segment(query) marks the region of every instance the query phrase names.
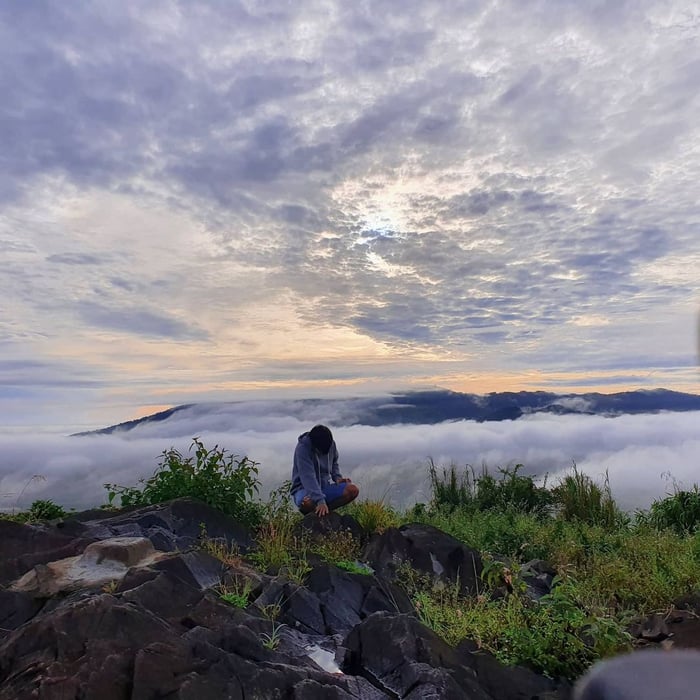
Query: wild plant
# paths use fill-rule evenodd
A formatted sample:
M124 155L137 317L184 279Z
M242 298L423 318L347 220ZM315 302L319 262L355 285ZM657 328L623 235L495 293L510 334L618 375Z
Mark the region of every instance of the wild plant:
M383 532L390 527L397 527L400 523L400 519L397 513L382 500L365 500L349 504L345 509L345 513L354 518L366 534L370 535Z
M242 562L242 558L238 544L234 540L229 544L225 538L210 538L207 533L206 527L204 523L200 523L200 535L198 543L200 548L216 558L228 567L239 566Z
M694 483L692 490L682 490L674 483L674 492L663 499L657 499L652 503L648 517L649 524L659 529L668 528L681 535L695 532L700 525L700 487Z
M152 477L140 480L141 487L133 487L105 484L110 506L118 496L123 507L149 505L181 497L188 497L197 499L235 518L245 526L256 526L260 523L262 514L260 505L252 500L259 487L258 472L259 465L246 457L238 458L217 445L208 450L198 437L194 437L189 452L194 451L194 456L186 457L173 448L163 451L159 465Z
M220 598L226 602L239 608L246 608L249 602L250 596L253 589L253 583L248 579L244 579L242 583L235 579L233 587L221 585L218 590Z
M356 561L360 555L360 544L354 537L351 532L346 530L331 532L315 539L311 540L309 547L311 551L321 557L323 560L333 564L343 561Z
M578 520L593 525L598 525L608 529L612 529L624 523L626 519L617 506L611 492L607 471L603 484L599 485L589 476L580 471L574 462L572 473L565 476L556 487L551 490L560 517L565 520Z
M62 506L58 505L51 500L35 500L30 506L28 510L17 513L9 517L14 520L26 523L50 520L64 517L68 514Z
M281 640L281 631L286 625L282 623L272 622L271 631L270 633L261 633L260 637L263 647L271 651L277 649Z
M256 549L249 557L260 569L278 571L283 567L287 567L296 559L305 552L306 546L305 538L297 533L297 525L301 519L301 515L292 507L289 492L292 483L287 481L279 488L271 492L267 502L264 507L262 521L257 529L255 537Z

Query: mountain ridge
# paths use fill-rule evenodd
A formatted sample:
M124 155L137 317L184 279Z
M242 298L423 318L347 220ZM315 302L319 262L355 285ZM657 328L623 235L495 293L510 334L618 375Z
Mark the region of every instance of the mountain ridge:
M542 391L496 392L485 394L464 393L438 389L434 390L396 393L373 397L358 397L343 399L302 399L290 402L282 400L237 401L196 404L192 403L179 405L150 415L94 430L75 433L74 436L99 435L127 432L144 425L166 421L188 410L201 410L208 406L218 409L246 404L267 404L271 408L288 405L295 407L335 407L349 405L353 407L334 421L334 425L360 425L381 426L395 424L432 424L457 420L472 420L478 422L513 420L536 413L618 416L628 414L671 412L700 411L700 396L659 388L603 394L598 392L562 394Z

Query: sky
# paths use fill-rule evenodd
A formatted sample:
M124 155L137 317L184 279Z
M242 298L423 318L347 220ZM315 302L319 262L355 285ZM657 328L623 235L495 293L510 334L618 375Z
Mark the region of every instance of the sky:
M263 397L344 396L436 386L477 393L515 389L575 390L662 387L697 392L700 271L700 8L682 0L428 0L335 2L330 0L193 2L78 0L60 3L24 0L0 4L0 405L3 432L40 434L101 427L181 403Z

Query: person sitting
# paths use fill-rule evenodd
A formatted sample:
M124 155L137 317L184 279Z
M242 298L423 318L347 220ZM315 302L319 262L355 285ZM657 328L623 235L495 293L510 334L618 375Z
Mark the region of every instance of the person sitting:
M300 435L294 452L291 494L296 505L303 514L314 512L320 517L326 516L329 512L353 501L359 495L359 488L348 478L342 477L338 465L338 451L330 429L324 425L316 425L311 430Z

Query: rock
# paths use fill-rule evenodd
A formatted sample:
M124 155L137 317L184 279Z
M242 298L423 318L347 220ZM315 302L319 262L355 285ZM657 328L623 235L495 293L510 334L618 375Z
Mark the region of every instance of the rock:
M353 574L326 563L320 563L313 567L302 587L281 579L274 579L253 603L255 607L262 610L271 605L279 605L279 620L293 628L310 634L323 635L345 635L355 625L370 614L379 611L402 612L413 612L413 606L404 592L390 582L378 580L375 576Z
M156 549L162 551L185 550L197 544L203 532L211 539L224 541L228 547L235 546L243 553L247 552L252 543L251 535L247 528L232 518L201 502L186 497L163 503L135 509L131 508L116 512L94 510L65 519L63 523L56 526L58 532L62 530L94 539L104 539L115 536L137 536L149 538Z
M553 581L557 571L547 562L543 560L536 559L527 562L520 567L520 577L525 583L527 587L526 592L531 599L537 601L543 596L551 593Z
M314 538L323 538L333 533L344 532L348 532L358 543L362 540L363 533L362 529L355 519L350 516L339 513L335 511L331 511L328 515L320 518L316 514L312 513L305 516L298 526L297 531L299 535L307 534Z
M325 673L308 660L308 666L286 663L287 657L265 649L247 625L228 625L225 635L221 635L229 649L260 649L258 660L254 662L209 642L194 630L180 634L178 629L137 604L120 601L108 594L75 601L45 617L39 616L14 633L0 645L0 700L28 700L32 698L97 698L111 700L143 700L159 697L186 698L204 700L234 697L249 700L293 697L294 690L307 680L300 698L386 698L364 680Z
M474 671L480 687L497 700L568 700L571 690L568 683L561 681L557 682L540 675L529 669L517 666L503 666L491 653L480 649L470 640L465 640L457 646L455 650L460 662Z
M342 668L344 672L371 679L374 685L393 697L404 698L443 698L447 700L492 700L490 695L480 688L474 671L461 663L454 650L411 615L379 612L371 615L352 630L344 642L347 650Z
M200 523L229 547L249 547L251 537L237 523L194 501L183 499L153 507L85 513L58 523L29 526L0 521L0 551L12 559L0 561L0 573L14 588L0 593L0 700L96 698L103 700L149 700L160 697L176 700L255 699L423 700L427 699L518 700L537 697L564 700L551 683L523 669L505 669L493 658L464 644L453 650L416 619L410 599L391 579L402 560L429 574L438 582L458 581L462 592L473 592L482 564L476 553L437 529L417 524L389 531L369 544L376 575L349 573L314 557L304 586L254 571L233 555L223 562L202 549L188 548L199 541ZM347 530L352 522L334 514L327 519L306 519L319 538ZM221 583L247 593L248 605L242 609L220 599ZM678 611L668 625L690 624L691 612ZM534 562L531 573L536 578L546 573Z
M2 640L7 634L35 616L37 612L41 609L43 602L26 593L4 590L0 590L0 640Z
M630 632L633 637L649 642L659 642L669 637L670 635L669 627L666 623L665 615L660 613L656 613L650 615L642 621L635 623L630 626Z
M74 556L82 552L89 543L95 541L95 537L83 537L77 538L62 535L53 528L41 525L28 525L0 518L0 586L4 586L29 571L37 565Z
M32 570L10 585L10 590L28 593L35 597L49 597L63 591L72 591L89 587L97 587L121 580L126 574L129 567L139 566L144 567L154 563L165 555L155 551L150 541L145 538L124 537L109 539L89 544L82 555L36 565Z
M390 528L370 541L364 552L364 558L383 578L394 579L399 565L406 563L418 571L429 575L436 581L459 583L460 591L463 595L472 595L478 593L483 565L479 552L466 546L451 536L429 525L417 524L410 524L397 528Z
M599 662L593 666L577 684L574 696L576 700L670 700L687 700L697 695L697 690L700 685L700 653L696 651L666 651L646 649Z

